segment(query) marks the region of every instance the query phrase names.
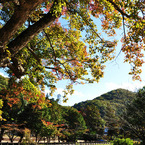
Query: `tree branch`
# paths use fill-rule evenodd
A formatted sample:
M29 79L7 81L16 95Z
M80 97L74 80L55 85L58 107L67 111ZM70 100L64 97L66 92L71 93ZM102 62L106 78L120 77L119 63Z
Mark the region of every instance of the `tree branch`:
M57 61L56 56L56 54L50 39L49 35L43 30L44 33L47 39L48 40L53 51L53 54L55 62ZM59 69L56 69L56 73L59 79L58 70Z
M31 48L28 46L27 47L27 48L31 53L38 62L40 65L41 61Z
M55 61L56 63L56 56L55 51L51 42L49 35L43 30L44 33L46 37L50 44L51 48L52 48Z
M11 2L13 2L13 0L0 0L0 3Z
M20 62L17 58L12 58L12 62L14 63L9 63L8 66L10 68L17 78L21 78L21 75L22 77L25 73L25 70L21 63Z
M10 38L14 36L14 35L17 31L25 22L33 11L34 11L37 6L41 4L44 0L31 0L28 2L22 4L24 5L18 6L17 6L14 12L14 13L10 19L0 30L0 42L2 43L3 47L9 42Z
M46 69L51 69L58 70L58 68L51 67L45 66Z
M74 9L73 10L73 11L70 9L68 9L70 12L79 14L82 18L84 20L82 21L86 21L85 22L91 29L96 35L99 39L100 38L101 41L103 41L103 40L100 36L94 29L91 25L93 25L89 22L88 22L80 12L74 8L73 7L70 3L66 2L68 6L69 4L70 8Z
M113 5L115 9L121 13L122 15L127 17L128 18L132 17L131 16L127 14L120 9L118 5L117 5L111 0L106 0L109 2Z

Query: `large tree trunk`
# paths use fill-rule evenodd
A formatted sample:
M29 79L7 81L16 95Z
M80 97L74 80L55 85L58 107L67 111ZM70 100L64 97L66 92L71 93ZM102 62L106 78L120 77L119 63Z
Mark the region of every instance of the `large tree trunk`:
M25 134L21 133L19 141L19 143L21 143L23 139L24 135Z
M17 31L26 21L30 15L36 8L39 5L43 2L45 1L43 0L23 0L20 4L16 6L14 13L10 19L0 30L0 39L1 43L3 46L7 43L8 43L9 40Z
M0 138L0 142L2 142L5 129L1 128Z
M37 143L38 138L38 134L35 134L35 142Z
M145 137L142 141L142 145L145 145Z
M50 137L46 137L47 139L47 143L50 143Z

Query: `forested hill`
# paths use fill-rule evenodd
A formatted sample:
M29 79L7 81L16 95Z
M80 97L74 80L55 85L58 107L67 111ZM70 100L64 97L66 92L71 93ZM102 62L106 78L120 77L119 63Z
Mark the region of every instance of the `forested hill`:
M81 110L81 109L86 107L88 105L92 105L92 104L96 106L100 111L101 115L103 116L106 109L109 105L114 111L115 109L116 113L120 113L121 111L125 106L125 104L129 103L134 98L136 93L123 89L115 89L117 90L113 90L100 96L93 99L94 100L89 100L82 102L79 103L74 105L73 107L79 110Z
M122 89L116 89L118 90L113 90L98 97L97 97L94 99L92 100L106 100L111 101L115 103L121 103L122 104L123 103L124 105L124 101L131 100L134 98L135 94L135 93L128 90Z

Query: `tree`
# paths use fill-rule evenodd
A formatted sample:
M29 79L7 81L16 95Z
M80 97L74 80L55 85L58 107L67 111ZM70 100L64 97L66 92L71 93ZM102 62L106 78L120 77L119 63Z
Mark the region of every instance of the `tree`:
M4 89L0 90L0 99L2 100L3 104L2 108L1 108L3 113L2 114L2 120L0 123L1 134L0 135L0 141L1 141L4 134L4 131L7 130L10 132L11 132L12 136L9 136L11 140L12 141L13 141L14 133L16 132L20 134L21 138L21 140L24 134L24 130L27 126L28 127L31 129L32 129L32 124L34 125L36 121L36 117L34 122L34 120L30 124L30 120L32 120L32 115L33 115L38 118L38 114L40 116L38 112L33 110L39 110L45 106L46 106L49 104L48 100L45 100L45 97L43 93L37 88L33 85L32 84L28 86L26 85L30 83L29 82L27 78L25 78L22 80L18 82L17 83L14 76L10 77L8 81L8 85ZM29 126L28 124L29 122Z
M105 121L101 118L99 110L95 105L91 104L90 105L86 105L85 107L81 109L81 112L83 116L86 123L87 128L89 129L89 133L93 135L100 134L98 135L103 135L104 133L104 131Z
M109 137L110 138L114 137L112 136L117 136L119 134L120 130L119 118L116 114L115 109L109 104L108 103L105 110L105 114L104 119L106 122L106 126L108 130L108 134L107 134Z
M48 119L50 120L46 120L52 122L55 124L59 124L63 123L63 121L62 110L63 110L61 105L57 104L59 103L53 99L50 99L51 107L47 108L47 110L45 112L49 113L49 116L52 116Z
M35 128L36 131L35 132L39 133L40 138L41 137L45 137L47 138L47 142L49 142L51 137L59 137L57 138L61 137L62 133L61 132L62 125L63 127L64 120L62 116L62 108L58 103L58 102L53 99L50 99L50 104L52 104L48 107L46 107L41 110L42 112L42 119L41 123L37 124L39 123L35 124L38 125L38 128Z
M64 123L66 126L66 130L65 128L62 132L63 135L65 135L65 140L70 141L75 141L79 138L78 137L82 136L83 132L84 134L86 130L86 124L84 119L82 115L80 115L82 114L78 112L78 110L72 107L63 107L63 110L62 115L64 119Z
M140 139L142 140L143 144L145 144L145 120L144 122L145 114L145 87L143 87L143 88L139 90L137 94L135 99L129 104L128 104L126 108L126 112L123 113L123 117L122 119L124 123L123 126L123 130L124 128L125 132L130 132L130 135Z
M144 62L143 59L143 52L145 39L144 38L144 16L144 0L137 0L133 1L129 0L116 0L118 1L110 0L70 0L72 1L64 0L14 0L16 1L8 0L0 0L0 14L1 18L0 41L0 67L4 68L8 68L8 73L14 73L17 78L27 75L32 83L37 84L47 84L54 92L55 88L54 83L59 80L64 79L70 79L72 83L84 81L80 83L88 82L91 83L100 79L103 75L104 67L105 62L114 58L114 53L117 42L116 40L110 41L104 39L97 31L97 27L93 21L93 17L101 20L102 31L104 31L110 37L116 33L115 30L120 28L123 23L123 31L124 35L122 39L123 45L121 49L125 54L125 62L131 63L133 67L130 74L133 74L135 79L140 79L138 74L142 73L141 72L140 68ZM60 24L59 18L66 20L67 25ZM92 78L87 74L91 71ZM68 90L72 88L68 86L66 87ZM85 33L85 37L81 35ZM68 92L72 94L72 91Z
M56 135L59 136L61 136L60 129L57 127L61 127L58 125L56 125L52 122L45 122L44 120L43 125L41 128L40 136L45 138L46 137L47 138L47 142L50 142L50 137L54 137L55 139Z

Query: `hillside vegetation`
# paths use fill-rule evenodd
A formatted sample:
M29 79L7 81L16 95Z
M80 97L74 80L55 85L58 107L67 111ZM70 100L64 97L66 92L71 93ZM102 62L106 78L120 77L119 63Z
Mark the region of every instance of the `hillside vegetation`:
M122 110L123 108L124 110L125 105L131 102L131 100L133 100L136 94L137 93L133 92L123 89L115 89L117 90L113 90L100 96L93 99L94 100L89 100L82 102L79 103L74 105L73 107L79 110L80 110L86 106L88 105L92 105L92 104L96 106L100 111L102 117L104 117L104 115L106 111L107 106L111 106L111 109L112 107L114 111L115 109L116 114L120 114Z

